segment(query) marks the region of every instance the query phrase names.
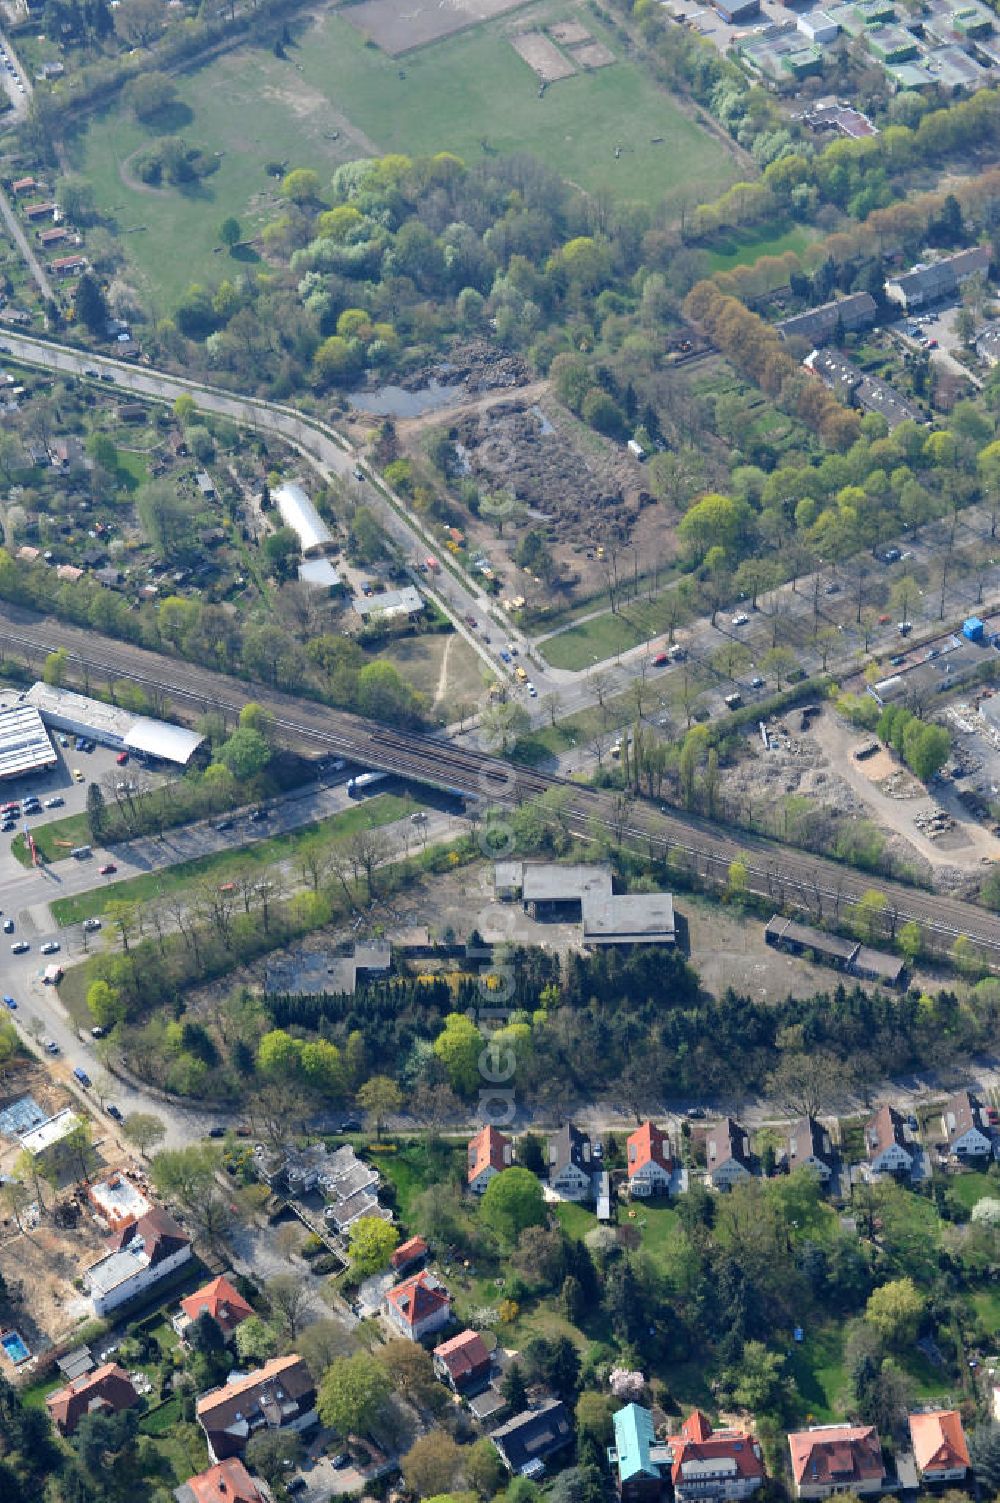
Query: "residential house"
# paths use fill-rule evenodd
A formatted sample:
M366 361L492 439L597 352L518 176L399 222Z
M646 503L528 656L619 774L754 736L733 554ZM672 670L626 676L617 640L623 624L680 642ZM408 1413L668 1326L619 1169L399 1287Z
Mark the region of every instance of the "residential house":
M909 271L886 282L885 289L887 297L910 311L954 294L964 281L975 274L988 275L992 252L988 246L976 246L928 264L918 264Z
M877 317L877 305L870 293L862 292L832 301L780 321L776 326L783 338L800 337L807 339L814 345L821 344L838 335L839 331L850 331L873 326Z
M535 1478L544 1474L546 1461L570 1444L573 1438L573 1429L569 1415L561 1400L549 1399L537 1406L522 1412L494 1431L491 1437L504 1463L512 1474Z
M964 1480L970 1468L970 1456L960 1416L957 1410L934 1410L909 1414L909 1427L914 1458L921 1481L927 1483L956 1482Z
M947 1137L950 1151L953 1157L960 1161L981 1160L990 1156L993 1150L992 1137L983 1108L977 1097L966 1089L955 1094L946 1104L942 1113L942 1128Z
M362 595L356 596L352 602L354 610L366 623L373 618L380 618L384 621L399 620L414 620L422 614L425 608L425 601L414 586L405 586L399 589L377 592L368 596Z
M874 1426L842 1425L813 1426L803 1431L790 1433L788 1440L796 1496L805 1499L824 1499L836 1493L847 1492L862 1496L880 1492L885 1482L886 1474L879 1438Z
M196 1417L206 1436L210 1459L215 1463L242 1454L251 1436L263 1429L287 1429L299 1433L317 1423L315 1384L307 1367L299 1355L291 1354L271 1360L259 1368L203 1395L196 1402Z
M423 1270L388 1290L383 1300L383 1313L396 1333L416 1342L448 1325L451 1314L450 1296L431 1274Z
M223 1461L192 1477L173 1491L176 1503L273 1503L271 1492L265 1483L249 1474L241 1460L234 1457Z
M883 1105L865 1125L864 1135L870 1170L873 1174L908 1175L912 1172L915 1149L903 1116L892 1105Z
M61 1435L71 1436L80 1422L89 1413L119 1413L135 1405L139 1397L126 1371L116 1363L107 1363L91 1372L72 1381L64 1387L49 1394L45 1401L50 1418Z
M731 1190L733 1186L750 1178L753 1172L749 1136L746 1130L732 1118L728 1117L721 1122L710 1128L706 1137L706 1161L708 1177L713 1187L719 1191Z
M192 1257L191 1243L185 1232L167 1212L158 1207L154 1207L138 1219L117 1230L109 1240L110 1252L85 1270L83 1279L96 1315L102 1317L135 1298L171 1274Z
M57 204L51 201L28 204L23 211L26 219L30 222L36 222L42 219L55 217L57 212Z
M595 1166L593 1162L589 1135L579 1130L572 1122L568 1122L548 1140L549 1186L563 1198L577 1201L591 1198L593 1192L592 1181Z
M399 1274L424 1260L428 1254L428 1245L422 1237L414 1236L403 1242L393 1253L390 1259L390 1266L395 1273Z
M86 257L78 254L56 259L50 265L49 270L60 277L81 275L89 266Z
M673 1151L668 1135L647 1119L627 1140L627 1168L629 1192L634 1198L668 1193L674 1169Z
M707 1417L696 1409L684 1421L679 1435L671 1439L672 1476L675 1503L731 1503L749 1497L762 1486L766 1475L761 1447L755 1437L746 1431L734 1428L713 1429Z
M173 1319L173 1324L179 1335L184 1335L190 1326L204 1314L211 1316L227 1340L241 1323L254 1313L251 1306L225 1276L218 1276L196 1292L180 1300L180 1313Z
M30 192L38 191L43 189L43 184L38 180L31 176L26 176L16 180L12 184L12 191L16 197L21 197Z
M489 1382L492 1364L491 1356L480 1333L472 1330L465 1330L434 1348L433 1353L433 1363L436 1374L457 1393L467 1393L480 1390Z
M623 1503L656 1503L665 1492L670 1460L668 1449L656 1440L651 1411L635 1403L630 1403L613 1415L614 1443L607 1453L609 1465L614 1475L618 1495Z
M512 1165L513 1159L513 1141L490 1125L486 1125L470 1141L468 1147L467 1182L469 1189L476 1194L482 1194L493 1177Z
M806 1116L794 1124L790 1132L787 1153L787 1164L789 1173L804 1166L812 1168L825 1185L832 1176L835 1159L833 1145L828 1131L813 1116Z

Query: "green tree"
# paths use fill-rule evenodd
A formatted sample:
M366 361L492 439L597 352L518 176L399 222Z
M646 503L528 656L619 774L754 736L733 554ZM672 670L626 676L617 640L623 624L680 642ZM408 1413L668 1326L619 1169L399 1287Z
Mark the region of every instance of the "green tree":
M154 120L176 102L177 89L171 78L161 72L151 71L139 75L129 80L122 91L123 102L137 120L144 121Z
M150 1149L154 1148L165 1138L166 1128L162 1119L153 1113L133 1112L126 1116L123 1126L123 1133L127 1140L139 1148L143 1158L147 1158Z
M305 204L316 201L319 193L320 181L317 172L307 169L297 168L287 173L282 181L280 190L283 197L296 204Z
M915 921L906 921L900 928L896 937L899 948L906 959L911 965L916 961L922 952L924 940L921 926Z
M57 687L61 686L65 681L68 664L68 652L63 646L48 654L43 665L43 680L45 684Z
M273 1329L257 1314L250 1316L237 1327L234 1339L237 1353L241 1361L249 1365L260 1365L276 1354L278 1347L278 1338Z
M901 1348L912 1343L917 1334L926 1304L926 1299L909 1276L886 1283L874 1290L868 1300L865 1311L865 1319L878 1333L888 1346Z
M343 1436L377 1430L386 1417L391 1383L381 1364L371 1355L361 1352L335 1360L324 1375L318 1390L317 1408L322 1422Z
M387 1118L399 1111L402 1104L402 1094L398 1086L391 1078L384 1075L375 1075L365 1082L357 1092L357 1100L362 1109L374 1119L376 1137L381 1138L382 1128Z
M95 275L89 270L84 272L77 281L74 293L74 307L76 319L92 334L103 336L108 319L108 309L103 291Z
M219 228L219 240L231 250L240 242L242 232L239 220L233 216L228 216L222 222Z
M512 1167L501 1172L490 1181L481 1201L480 1219L504 1247L512 1248L523 1230L529 1226L542 1224L545 1219L544 1201L540 1184L536 1177L523 1167Z
M219 750L219 758L237 780L246 782L262 773L271 761L272 752L267 742L257 731L240 726Z
M473 1020L462 1013L451 1013L446 1016L443 1029L433 1043L434 1053L446 1072L449 1083L456 1092L465 1097L471 1096L480 1083L479 1061L485 1045L483 1036Z
M301 554L300 540L294 530L288 527L279 527L264 540L264 552L273 573L280 580L286 580L292 577Z
M399 1235L394 1226L378 1217L366 1216L358 1219L350 1228L348 1242L350 1262L354 1273L358 1279L364 1279L384 1269L388 1264L392 1254L399 1242Z
M401 1460L401 1469L407 1488L421 1498L427 1498L451 1491L461 1478L463 1469L463 1450L446 1431L435 1429L419 1437Z
M124 1019L126 1012L125 1003L119 991L103 979L95 979L88 987L86 995L87 1007L96 1025L107 1031L113 1028Z

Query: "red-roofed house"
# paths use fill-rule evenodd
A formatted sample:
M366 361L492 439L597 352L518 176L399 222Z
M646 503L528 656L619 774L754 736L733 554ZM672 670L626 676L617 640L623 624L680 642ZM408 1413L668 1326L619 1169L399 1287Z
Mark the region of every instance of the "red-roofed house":
M805 1499L824 1499L838 1492L850 1492L859 1495L873 1494L882 1490L886 1475L879 1438L873 1426L828 1425L812 1427L803 1431L790 1433L788 1439L796 1496Z
M181 1312L173 1322L178 1334L183 1336L189 1326L205 1312L212 1317L227 1339L240 1323L254 1313L252 1308L225 1276L219 1276L180 1302Z
M240 1458L231 1457L190 1478L173 1492L177 1503L272 1503L272 1494L264 1482L250 1476Z
M421 1236L414 1236L401 1244L393 1253L390 1260L390 1265L395 1272L399 1273L426 1258L429 1250L426 1242Z
M627 1139L627 1166L629 1190L632 1196L645 1197L656 1194L667 1194L674 1168L671 1143L666 1133L647 1120Z
M395 1331L411 1340L418 1341L446 1325L450 1319L450 1298L447 1292L425 1269L390 1289L383 1298L383 1313Z
M927 1482L957 1481L965 1478L970 1466L969 1452L959 1412L953 1410L937 1410L928 1412L909 1414L909 1425L914 1457L921 1478Z
M492 1178L513 1164L512 1140L488 1124L482 1128L470 1141L468 1147L468 1159L467 1182L470 1190L478 1194L483 1193Z
M766 1474L760 1445L753 1435L738 1429L714 1429L706 1416L696 1409L683 1423L680 1433L669 1442L675 1503L728 1503L751 1496L762 1485Z
M80 1421L88 1414L94 1412L117 1413L129 1408L138 1402L138 1395L125 1370L117 1364L108 1363L47 1396L46 1404L50 1417L61 1435L66 1436L72 1435Z
M477 1331L465 1330L433 1349L433 1361L436 1374L457 1392L464 1393L479 1389L488 1383L491 1370L491 1358L481 1335Z

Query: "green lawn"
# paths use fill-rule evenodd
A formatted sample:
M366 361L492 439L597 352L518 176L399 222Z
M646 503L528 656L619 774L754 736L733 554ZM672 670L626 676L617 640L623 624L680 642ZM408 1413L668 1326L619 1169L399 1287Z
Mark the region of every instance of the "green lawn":
M682 183L697 182L700 198L712 200L738 173L723 146L655 85L638 64L619 57L613 65L555 83L539 98L537 77L506 40L503 22L487 24L412 53L401 62L365 45L356 27L329 10L314 18L283 61L268 48L242 47L193 72L176 76L180 102L159 134L174 134L218 157L218 169L186 191L151 189L134 178L128 160L158 134L114 108L93 119L71 148L74 167L91 182L100 210L115 219L127 255L162 316L189 282L236 273L242 263L218 249L217 230L224 217L234 213L249 236L276 214L274 182L265 175L265 164L274 161L315 168L325 180L339 164L377 151L419 154L450 150L477 164L489 153L529 152L584 189L658 204ZM618 54L619 44L588 13L586 25Z
M951 1198L970 1212L979 1200L986 1198L1000 1199L1000 1182L985 1173L970 1170L958 1173L950 1179L949 1190Z
M634 647L644 640L644 635L637 621L632 620L632 612L614 615L609 611L576 625L543 643L539 650L552 667L579 671Z
M181 1416L181 1399L175 1395L168 1399L162 1404L145 1415L139 1425L140 1433L156 1437L168 1435L177 1425Z
M1000 1331L1000 1290L991 1289L977 1291L971 1294L970 1301L978 1318L989 1336L996 1338Z
M413 1224L413 1204L417 1197L432 1184L442 1182L447 1178L449 1161L465 1164L465 1147L461 1144L442 1146L440 1154L430 1155L424 1143L417 1142L400 1147L396 1150L370 1154L371 1160L382 1176L395 1188L398 1217L412 1234L420 1229Z
M790 250L800 254L813 238L809 230L802 226L794 225L779 233L775 232L774 227L762 227L755 235L735 236L709 249L710 268L712 272L729 270L738 265L750 265L762 256L779 256Z
M70 850L74 847L89 843L91 838L86 813L79 813L31 827L37 850L46 862L53 863L70 858ZM27 867L31 867L31 859L23 832L14 837L11 844L12 853L21 864Z
M802 1407L802 1418L807 1421L829 1421L843 1415L842 1401L847 1384L847 1377L842 1350L843 1332L839 1326L832 1325L807 1333L802 1343L796 1344L788 1355L787 1367Z
M414 802L392 794L381 794L318 823L255 844L202 857L154 872L112 883L76 896L56 899L50 907L58 925L65 927L105 913L109 903L120 900L142 902L185 890L194 881L205 878L222 882L232 879L249 866L268 866L276 862L292 859L300 846L318 835L332 841L345 839L359 830L373 828L396 821L415 808Z

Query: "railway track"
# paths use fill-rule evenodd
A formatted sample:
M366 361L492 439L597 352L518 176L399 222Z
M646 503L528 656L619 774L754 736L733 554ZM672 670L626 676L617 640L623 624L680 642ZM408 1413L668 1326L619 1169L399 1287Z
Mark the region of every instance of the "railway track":
M873 888L883 894L894 926L912 920L940 945L948 946L962 934L1000 960L1000 917L974 903L871 877L825 858L794 850L758 836L733 832L700 816L660 811L639 804L623 805L619 795L595 790L433 737L399 731L364 718L176 660L0 603L0 645L37 657L62 648L85 677L129 680L170 699L175 709L193 716L215 708L234 718L251 696L273 715L277 733L288 746L304 751L325 751L377 769L480 797L487 804L512 807L556 787L567 790L561 816L576 836L611 830L615 839L654 855L685 861L701 878L724 882L731 863L738 858L746 868L750 891L781 907L792 904L817 919L841 922L848 907Z

